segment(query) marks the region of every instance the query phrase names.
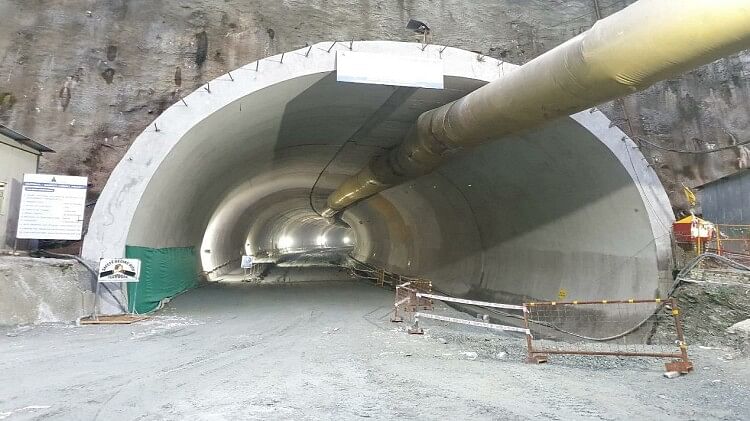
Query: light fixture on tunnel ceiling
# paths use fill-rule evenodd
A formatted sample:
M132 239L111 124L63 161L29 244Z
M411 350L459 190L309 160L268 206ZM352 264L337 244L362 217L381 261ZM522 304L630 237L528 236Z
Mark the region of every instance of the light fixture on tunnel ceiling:
M430 31L430 28L424 23L420 21L411 18L407 24L406 28L411 30L415 32L416 33L423 34Z
M348 244L347 245L351 243L351 238L348 236L344 236L342 240L344 244Z
M294 239L290 236L284 235L279 238L278 243L278 247L283 249L292 247L294 243Z
M414 19L410 19L407 24L406 29L412 30L414 33L422 35L422 43L425 44L427 43L427 37L430 33L430 28L424 23L420 21Z

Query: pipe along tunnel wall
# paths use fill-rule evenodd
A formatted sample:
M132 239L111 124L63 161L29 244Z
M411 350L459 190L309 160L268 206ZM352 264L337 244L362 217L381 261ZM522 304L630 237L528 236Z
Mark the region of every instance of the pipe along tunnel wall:
M540 128L504 138L465 152L434 172L360 202L341 215L351 229L329 225L319 214L329 193L377 154L398 143L421 113L458 98L514 70L516 66L463 50L407 43L376 41L352 43L352 50L401 56L431 57L444 63L445 90L336 82L336 50L349 51L349 44L326 43L260 60L215 79L166 110L134 142L112 174L97 203L82 250L87 260L136 254L164 273L192 279L163 289L152 284L154 294L169 295L194 283L201 270L208 271L234 261L223 270L237 268L239 254L285 248L346 245L346 237L354 242L353 257L395 273L430 278L438 289L451 294L489 300L554 299L562 288L574 299L654 297L671 285L669 228L673 218L666 194L656 176L633 143L600 112L589 110L550 122ZM146 282L159 284L159 276ZM178 259L168 253L178 250Z

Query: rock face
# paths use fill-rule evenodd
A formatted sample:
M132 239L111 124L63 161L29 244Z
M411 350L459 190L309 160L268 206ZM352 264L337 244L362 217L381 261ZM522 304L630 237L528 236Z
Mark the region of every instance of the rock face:
M217 76L259 58L322 41L376 39L415 41L417 36L404 28L410 17L426 22L432 29L432 43L472 50L515 63L523 63L590 27L596 19L595 2L587 0L479 0L393 1L293 0L276 1L216 0L111 1L55 0L40 2L8 0L0 2L0 16L6 18L0 28L0 121L59 151L44 158L41 171L89 176L96 196L134 138L160 113L179 98ZM750 54L744 53L709 64L678 79L663 82L645 91L601 107L625 132L674 149L707 150L750 140ZM744 146L710 154L677 154L644 146L644 151L664 182L676 208L685 208L680 184L697 185L750 165L750 149ZM631 0L602 3L602 17L625 7Z
M743 336L748 339L750 339L750 319L746 319L733 325L726 329L727 333L734 334L739 336Z
M740 350L750 351L750 332L741 330L745 328L750 328L750 322L746 320L750 311L750 302L747 298L748 286L742 285L720 285L708 283L682 283L674 294L678 301L684 324L685 337L688 345L696 344L714 347L729 347Z
M734 337L736 346L740 351L747 355L750 355L750 319L746 319L742 321L737 323L736 323L725 330L727 333Z

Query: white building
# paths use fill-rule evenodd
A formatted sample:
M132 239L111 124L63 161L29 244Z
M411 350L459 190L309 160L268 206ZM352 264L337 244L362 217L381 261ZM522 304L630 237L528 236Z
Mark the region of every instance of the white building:
M7 127L0 124L0 250L11 249L15 246L15 239L17 218L22 188L23 177L25 173L36 173L39 165L39 159L43 152L54 152L54 151Z

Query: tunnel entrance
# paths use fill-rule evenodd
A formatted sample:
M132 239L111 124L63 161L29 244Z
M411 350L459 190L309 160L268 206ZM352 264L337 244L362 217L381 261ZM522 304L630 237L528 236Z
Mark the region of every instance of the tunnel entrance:
M336 82L336 49L350 50L348 45L325 43L254 62L211 81L168 109L138 137L113 172L98 201L83 245L83 258L138 256L151 271L140 285L140 311L147 311L163 299L196 285L200 276L218 277L238 271L240 255L271 256L327 248L391 272L427 278L445 293L488 300L552 299L562 289L579 298L652 296L671 282L669 226L673 218L665 191L632 142L601 113L592 109L550 123L538 129L504 138L463 153L432 173L358 203L342 215L343 225L331 225L319 215L328 194L376 155L398 143L421 113L450 102L514 70L515 66L458 49L393 42L354 42L350 49L391 56L430 57L443 63L445 89L433 89Z

